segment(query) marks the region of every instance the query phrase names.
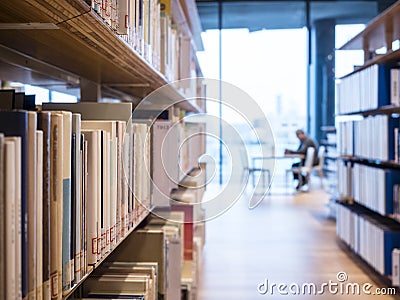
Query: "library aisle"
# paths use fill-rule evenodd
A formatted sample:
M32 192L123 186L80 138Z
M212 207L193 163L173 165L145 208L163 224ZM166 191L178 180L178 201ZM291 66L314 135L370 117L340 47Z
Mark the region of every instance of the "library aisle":
M373 296L377 288L385 287L367 268L345 252L337 241L334 220L328 217L327 203L330 196L315 186L310 192L290 195L279 195L273 194L262 201L258 207L252 210L247 209L246 193L228 212L207 223L206 240L199 296L198 300L249 299L283 299L289 297L295 299L398 299L391 296ZM303 284L314 282L319 292L322 283L339 282L336 276L346 276L347 280L342 283L358 283L361 288L364 283L370 283L370 297L362 293L358 296L342 294L339 289L334 296L326 286L322 295L302 294ZM287 285L286 289L287 295L280 295L276 287L271 290L272 283ZM207 193L216 193L212 187L208 187ZM314 183L319 186L319 180L315 177ZM295 295L296 291L296 285L301 291ZM259 292L257 287L264 282ZM266 291L266 280L268 280L268 291Z

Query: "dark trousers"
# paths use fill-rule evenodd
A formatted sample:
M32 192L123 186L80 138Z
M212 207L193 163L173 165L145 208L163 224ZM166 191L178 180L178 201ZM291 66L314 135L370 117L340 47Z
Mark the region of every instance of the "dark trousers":
M303 163L301 162L296 163L292 164L292 168L299 168L303 166ZM297 173L293 173L293 178L294 180L298 180L299 178L298 179L299 174ZM306 183L306 179L304 175L300 175L302 176L302 180L303 184Z

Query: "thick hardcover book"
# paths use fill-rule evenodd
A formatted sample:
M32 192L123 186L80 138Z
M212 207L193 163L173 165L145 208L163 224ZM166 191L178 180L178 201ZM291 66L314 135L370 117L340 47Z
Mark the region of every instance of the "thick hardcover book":
M37 140L36 142L37 117L35 112L28 112L28 163L26 172L28 173L28 299L36 299L36 288L37 284L36 269L37 255L36 250L37 234L36 236L37 218L37 176Z
M36 265L36 300L43 300L43 229L42 225L43 221L43 131L39 130L36 133L37 146L36 173L37 184L36 215L37 220L36 233L37 238L36 245L36 256L37 260Z
M42 188L42 197L43 201L42 206L42 254L43 272L42 291L44 300L47 300L51 298L50 287L50 196L50 131L50 124L51 116L49 112L38 112L38 129L43 132L43 165Z
M17 136L21 137L21 162L22 166L21 183L21 242L21 249L20 249L22 257L21 264L22 286L21 288L22 298L27 298L28 294L28 216L28 174L27 170L28 166L28 112L22 111L15 111L11 112L5 111L0 111L0 132L3 132L7 136Z

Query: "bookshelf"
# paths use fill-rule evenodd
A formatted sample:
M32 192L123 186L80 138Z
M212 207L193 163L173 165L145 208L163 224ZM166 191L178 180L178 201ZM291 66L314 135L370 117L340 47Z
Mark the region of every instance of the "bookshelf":
M137 229L155 208L151 203L153 199L153 187L146 178L143 165L151 166L152 175L162 171L153 162L153 141L148 138L145 151L141 149L145 134L150 133L145 121L130 124L128 120L133 110L143 98L163 86L154 101L161 99L163 108L182 98L171 110L180 112L179 120L169 121L179 123L180 138L185 139L186 133L195 130L196 125L185 127L181 114L205 112L204 91L201 80L196 78L202 75L196 55L196 50L202 50L201 27L194 0L129 0L124 3L136 9L135 14L121 14L123 19L135 20L128 29L136 28L136 20L143 31L121 33L115 18L118 12L109 16L95 5L95 1L73 0L54 1L50 0L18 0L11 3L3 1L0 5L0 79L51 88L58 86L80 89L80 108L45 105L46 110L71 111L75 114L54 112L48 115L69 115L74 120L79 114L79 128L86 122L108 122L114 129L94 128L82 128L83 138L77 132L74 138L82 142L79 170L71 171L72 175L80 174L80 180L97 177L88 174L95 164L102 172L98 180L98 197L88 195L92 186L86 181L82 183L82 202L86 205L96 197L97 213L85 212L85 217L73 215L74 207L66 214L70 204L64 204L67 184L55 176L58 185L56 198L58 214L73 225L75 229L65 233L69 226L63 224L51 213L52 220L59 225L59 237L53 232L48 235L60 245L68 245L67 258L74 261L73 250L84 249L83 242L97 257L93 263L89 263L87 258L75 258L82 268L77 271L71 263L66 267L64 256L62 262L59 254L66 250L57 248L57 270L49 278L52 299L70 299L81 296L84 284L102 265L121 252L126 242L136 233ZM186 143L187 157L178 162L170 159L169 164L185 163L187 167L179 173L178 181L194 170L194 165L204 145ZM189 264L195 273L202 260L194 261L194 253L192 261L177 257L172 265ZM200 253L200 249L185 249L184 237L177 233L171 238L182 250ZM81 248L69 245L77 236L72 237L77 226L82 230ZM95 238L89 236L88 223L96 218L97 231ZM67 141L65 149L57 148L58 154L64 158L73 153ZM22 280L22 293L37 293L30 288L37 283L28 284ZM129 182L123 182L122 159L128 160L127 175ZM98 160L89 158L89 145L97 150ZM106 97L117 99L122 103L96 103ZM46 157L54 164L56 150L51 149ZM80 274L65 286L65 277L75 277L68 272ZM107 1L111 9L118 8L116 0ZM22 177L26 176L35 167L23 168ZM68 122L63 125L63 133L68 139ZM127 137L129 141L126 150L120 141ZM146 199L146 210L139 199L139 194ZM204 244L204 237L192 235L200 241L196 245ZM197 195L188 197L201 203L201 196ZM59 118L58 131L67 117ZM10 107L17 109L16 100L12 98ZM5 291L0 289L0 299L6 299ZM8 144L17 147L19 142L7 140ZM126 154L134 146L138 154ZM117 237L115 244L111 244L113 231ZM1 274L5 270L4 261L0 261ZM32 276L23 273L21 277L31 280ZM3 172L3 157L1 153L0 166ZM116 204L112 191L119 195ZM0 277L0 287L5 287L5 282ZM90 108L82 108L85 104L95 105ZM61 166L50 167L58 172ZM56 187L49 188L55 196ZM172 232L171 228L156 230ZM80 223L74 223L75 218L81 218ZM170 235L165 233L165 245ZM12 292L20 293L21 289L16 288ZM161 103L150 103L159 108ZM99 140L98 144L94 143L95 135ZM61 167L65 171L72 165ZM160 45L162 39L165 43L162 49ZM107 115L110 108L114 115ZM62 141L56 140L56 148ZM185 281L186 289L188 280L186 274ZM161 4L168 8L164 12ZM33 119L35 112L28 115ZM117 217L113 222L107 219ZM132 191L127 187L132 183ZM64 234L72 236L65 239ZM29 266L29 271L36 268ZM164 27L159 23L165 21ZM196 286L195 279L192 287Z
M81 78L99 85L107 92L114 91L119 96L123 95L130 99L141 98L160 87L170 83L170 80L110 28L98 14L83 0L64 0L60 1L17 1L13 3L2 3L0 15L0 38L1 52L4 52L6 58L3 62L14 71L9 77L23 82L30 78L29 83L34 84L34 74L39 73L50 81L55 78L66 83L77 84ZM183 36L195 37L191 32L192 24L200 24L193 21L189 24L182 7L187 1L172 0L171 8L172 18L176 18ZM165 89L165 96L171 100L184 98L184 93L177 88ZM187 101L179 105L188 112L201 112L204 108ZM192 44L193 51L202 49L201 41L197 35ZM28 24L40 24L39 29L25 29ZM196 35L201 32L200 28L195 28ZM195 14L190 17L195 19L199 16ZM177 76L174 80L184 79Z
M338 171L337 235L353 252L365 262L386 282L390 282L394 286L400 286L399 275L391 272L399 267L394 249L400 248L400 225L398 216L400 195L398 188L400 184L399 143L399 118L400 108L396 100L398 90L395 73L400 61L400 50L393 48L394 42L399 40L400 2L397 2L369 23L364 30L340 48L340 50L364 50L364 66L357 66L354 71L341 78L338 84L336 124L337 122ZM385 54L381 54L382 48L386 48Z

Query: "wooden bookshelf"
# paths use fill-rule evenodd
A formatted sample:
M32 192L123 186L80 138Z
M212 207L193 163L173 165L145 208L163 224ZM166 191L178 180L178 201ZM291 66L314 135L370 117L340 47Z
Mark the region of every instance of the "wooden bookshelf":
M348 208L339 207L338 220L338 237L351 247L354 239L345 237L349 234L357 235L360 245L364 242L367 229L369 234L378 228L382 228L385 233L389 232L398 235L400 231L399 222L394 219L399 210L395 190L399 182L397 177L392 174L397 174L400 169L400 164L394 161L377 160L370 157L364 157L352 156L360 149L350 147L341 149L344 153L338 156L340 174L339 187L340 198L353 204L355 198L359 202L352 205L342 204ZM400 39L400 0L370 22L364 30L340 48L339 50L364 50L364 64L342 78L346 78L375 65L384 65L389 67L397 67L400 62L400 49L393 49L392 44ZM391 270L386 269L391 263L391 250L400 246L395 243L387 249L376 237L363 244L370 252L372 248L377 252L375 259L371 259L370 255L359 247L352 248L351 251L365 263L369 264L379 277L387 281L391 286ZM388 116L400 114L400 107L383 103L391 103L391 101L383 102L381 98L377 108L347 113L342 113L336 116L337 121L346 121L351 116L360 116L365 118L372 116L384 115ZM366 127L351 127L352 125L339 132L344 135L343 143L349 145L356 142L360 143L360 135L372 135L376 128ZM393 128L386 124L388 133L383 142L388 144L373 149L384 152L384 156L377 156L389 159L390 154L386 155L386 151L397 151L388 147L396 148L394 139ZM363 230L363 241L360 233L362 231L355 225L353 229L343 227L345 223L353 220L354 214L360 215L356 222L365 221L366 226ZM357 102L357 98L351 100L351 94L346 93L347 99L340 99L340 101L347 101L359 110L366 106ZM362 147L369 147L378 143L378 139L369 139L367 144L363 143ZM388 83L381 80L389 80L384 76L377 78L378 88ZM368 84L363 84L365 90L360 91L361 94L368 92ZM386 53L382 54L376 53L384 47L386 47ZM378 256L387 265L383 266L377 260ZM352 134L350 138L346 138L346 134ZM358 101L366 100L360 96ZM371 185L370 180L377 180ZM349 86L352 90L357 87ZM384 226L392 224L390 228ZM376 107L374 104L368 107ZM375 83L371 81L371 85ZM349 111L346 107L345 111Z
M363 50L364 52L365 61L367 61L374 58L375 51L385 46L389 53L392 49L392 42L400 39L400 2L397 2L367 24L367 26L364 30L342 46L339 50Z
M124 41L116 35L97 13L93 11L87 3L82 0L40 1L31 0L27 1L1 2L0 7L0 34L0 44L19 58L11 61L2 61L25 70L34 71L46 76L42 70L38 69L29 61L37 61L55 68L61 73L72 74L77 78L84 78L112 90L138 98L142 98L156 89L169 83L165 76L158 71ZM165 89L165 97L171 100L186 98L173 86ZM186 101L178 105L187 111L194 112L202 111L199 107ZM24 29L27 24L38 24L47 29ZM184 17L183 10L180 17Z

